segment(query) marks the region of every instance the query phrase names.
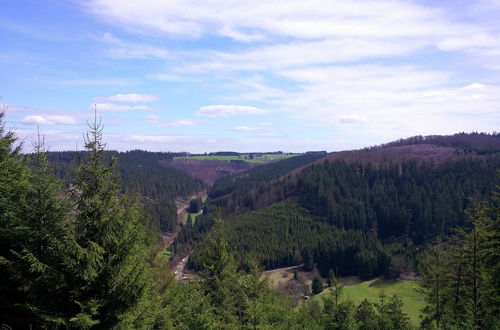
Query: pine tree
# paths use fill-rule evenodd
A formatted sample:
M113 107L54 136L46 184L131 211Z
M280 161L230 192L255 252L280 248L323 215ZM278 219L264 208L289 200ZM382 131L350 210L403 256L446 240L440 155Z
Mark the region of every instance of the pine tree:
M436 244L427 250L422 257L422 266L420 271L421 275L421 285L424 289L425 298L427 303L424 309L424 317L422 321L422 326L429 327L434 323L438 329L442 324L443 313L445 301L445 296L443 291L445 279L448 274L447 264L445 252L444 244L439 239Z
M48 329L55 329L67 325L68 279L65 272L67 264L72 262L69 257L73 242L72 228L68 218L69 210L69 205L60 183L53 175L48 163L42 139L38 135L38 141L34 143L35 151L30 178L30 188L27 193L27 197L30 207L24 218L25 236L22 241L20 250L12 250L13 258L7 267L15 274L20 284L18 288L27 294L27 298L20 306L34 314L34 319L29 322L33 326Z
M498 251L500 235L498 209L494 208L489 209L482 203L474 202L473 207L467 212L471 225L471 230L457 229L452 237L446 242L429 248L428 257L423 259L423 271L421 271L421 280L425 296L428 303L424 311L423 326L431 326L434 322L437 328L481 329L498 328L498 321L496 316L499 312L500 290L497 276L500 263L500 257ZM448 253L443 253L444 249Z
M365 299L364 299L356 309L354 316L358 326L358 330L377 330L377 316L374 309L372 304Z
M72 298L78 307L71 321L76 328L88 328L92 327L102 329L125 328L151 328L158 308L156 304L151 277L151 269L147 262L147 258L149 247L145 228L141 220L136 200L120 195L116 166L116 159L112 159L111 163L105 164L105 146L102 141L102 127L95 117L93 124L89 125L90 130L87 136L85 146L88 152L88 163L80 166L75 172L75 178L72 184L72 197L75 206L74 215L76 234L76 250L74 254L77 260L72 270L74 275Z
M330 294L324 300L323 316L324 320L324 329L336 329L341 330L353 329L355 325L354 315L353 314L354 308L353 303L346 299L342 299L342 288L334 276L331 280L333 285L330 289Z
M228 245L223 233L220 221L215 227L206 242L207 244L200 257L202 261L202 270L200 273L202 280L202 288L220 321L225 324L231 324L235 326L243 322L245 312L243 306L245 296L240 282L241 274L238 273L236 263L233 255L228 250Z
M324 287L322 282L320 278L317 276L315 276L312 281L311 290L312 293L314 294L318 294L322 292Z
M387 305L389 311L388 317L389 329L396 330L403 330L410 329L409 317L402 310L403 304L401 300L397 295L393 295L390 299Z
M16 258L13 252L19 253L23 248L22 243L28 231L25 225L25 216L30 209L27 193L30 188L29 181L29 173L26 160L21 153L22 144L18 144L17 138L14 131L6 130L4 121L6 106L0 109L0 266L2 270L0 274L0 319L13 327L26 325L26 323L33 319L33 314L26 310L18 307L19 305L25 303L27 299L26 293L17 289L21 285L19 277L14 270L10 267Z

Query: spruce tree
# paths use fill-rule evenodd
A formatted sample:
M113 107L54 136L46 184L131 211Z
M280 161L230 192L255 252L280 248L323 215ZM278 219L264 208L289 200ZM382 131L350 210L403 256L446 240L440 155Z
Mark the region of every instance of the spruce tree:
M324 287L322 282L320 278L317 276L315 276L312 281L311 290L312 293L314 294L318 294L322 292Z
M245 311L243 307L245 298L244 292L240 282L241 276L238 271L234 257L228 250L228 245L223 233L220 221L213 230L209 238L207 238L205 249L203 249L200 259L202 262L202 270L200 273L202 280L202 289L212 305L217 316L222 323L235 326L242 323Z
M410 329L409 316L402 311L403 306L403 302L401 300L397 295L393 295L390 299L387 305L389 312L388 317L389 329L396 330L405 330Z
M21 152L22 145L18 143L14 130L6 130L4 121L6 106L0 110L0 266L2 270L0 274L0 321L13 327L26 325L26 321L33 320L33 314L20 306L26 302L26 292L18 289L20 285L19 277L11 266L17 258L15 254L23 250L22 242L29 232L24 219L30 208L27 193L30 188L29 181L29 173L26 161Z
M372 304L365 298L356 309L354 317L356 321L359 330L377 330L377 316L374 309Z
M149 246L145 228L141 220L136 199L121 195L116 167L116 159L112 159L110 163L105 163L105 146L102 141L102 127L95 117L86 136L85 147L88 153L88 163L81 165L75 172L71 190L74 207L74 216L76 239L76 250L74 254L77 260L72 270L74 275L72 297L78 307L71 321L75 327L105 329L123 328L146 329L152 327L158 307L153 290L150 267L147 262Z
M67 326L67 307L69 298L68 291L68 278L66 270L68 264L72 262L70 255L73 244L72 226L68 219L69 205L61 184L53 175L47 160L47 155L40 135L34 144L35 150L31 167L30 184L26 197L29 202L29 208L24 217L24 229L25 236L20 243L20 249L12 249L13 258L7 265L10 271L15 275L19 282L18 289L26 293L26 300L18 306L33 313L33 318L29 323L33 326L48 329L55 329Z

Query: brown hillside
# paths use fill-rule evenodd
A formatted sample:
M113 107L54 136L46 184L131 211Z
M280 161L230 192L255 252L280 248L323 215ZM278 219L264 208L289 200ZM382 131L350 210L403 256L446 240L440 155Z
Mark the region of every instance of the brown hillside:
M225 176L237 174L259 165L261 164L256 163L236 162L213 160L182 159L168 159L158 161L162 166L174 168L182 171L195 178L200 179L209 185L212 185L214 181Z

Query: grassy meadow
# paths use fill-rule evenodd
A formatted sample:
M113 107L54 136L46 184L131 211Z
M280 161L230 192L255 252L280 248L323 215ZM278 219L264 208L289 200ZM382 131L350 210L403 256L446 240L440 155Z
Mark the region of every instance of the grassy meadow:
M344 297L350 300L357 306L365 299L372 303L378 303L380 293L384 292L388 299L394 294L398 295L404 304L403 311L408 314L411 324L416 327L420 324L420 313L425 305L422 295L418 292L419 286L418 282L407 280L387 280L382 277L378 277L367 281L361 281L358 277L351 276L338 279L343 286L343 291ZM297 276L298 280L294 280L294 269L282 269L274 271L269 271L264 273L272 287L278 290L294 296L295 301L299 302L308 288L310 288L313 278L318 272L305 272L297 269ZM327 288L321 293L311 299L317 299L330 293ZM326 284L326 278L322 281Z

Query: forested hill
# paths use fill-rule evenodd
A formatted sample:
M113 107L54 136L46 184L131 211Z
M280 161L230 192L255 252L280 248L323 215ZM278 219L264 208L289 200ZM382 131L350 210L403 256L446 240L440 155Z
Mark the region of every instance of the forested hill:
M419 144L434 145L442 147L454 148L458 153L463 152L473 152L479 154L483 154L498 153L500 149L500 133L493 132L492 134L475 132L473 133L460 133L446 136L442 135L416 136L391 142L374 148L381 148L395 146L415 145Z
M222 178L214 182L213 186L209 191L209 196L212 200L212 204L219 204L224 203L225 195L231 194L231 198L235 199L237 195L251 190L255 191L261 189L268 182L276 179L294 170L324 157L325 153L307 153L302 155L263 165L256 167L239 174ZM227 203L224 207L230 207Z
M383 163L398 163L413 159L419 161L426 161L431 160L436 163L467 158L485 158L489 156L500 154L500 134L495 133L491 134L483 133L460 133L455 135L443 136L434 135L430 136L416 136L377 146L357 150L334 152L328 155L325 159L334 160L342 160L348 162L358 162L371 163L375 165Z
M184 228L191 233L182 234L179 248L186 244L192 245L211 224L211 210L221 210L224 218L223 223L231 242L244 264L246 256L257 255L266 269L289 266L304 262L316 263L322 273L326 274L329 269L337 269L340 275L359 275L366 278L382 273L395 274L415 268L415 252L441 235L449 235L455 227L467 228L470 224L464 212L472 204L472 200L491 200L491 193L494 189L500 162L499 148L489 146L490 153L482 153L471 150L460 152L455 148L424 144L420 145L411 144L399 146L386 146L347 153L334 153L298 170L294 173L254 186L244 181L227 194L208 201L208 215L198 218L193 228ZM195 269L199 267L196 249L190 263ZM497 135L486 135L487 140L497 141ZM466 138L462 137L462 143L466 142ZM476 138L473 133L470 138Z
M177 225L177 211L175 203L176 198L187 198L193 194L205 188L204 183L177 169L164 167L158 162L185 154L177 153L152 152L137 150L122 152L111 151L106 153L108 160L113 156L117 156L120 174L122 190L127 193L139 195L151 228L156 230L173 231ZM57 176L70 182L72 175L72 170L77 165L77 152L48 152L49 164L55 169ZM87 156L84 152L78 154L84 161Z

